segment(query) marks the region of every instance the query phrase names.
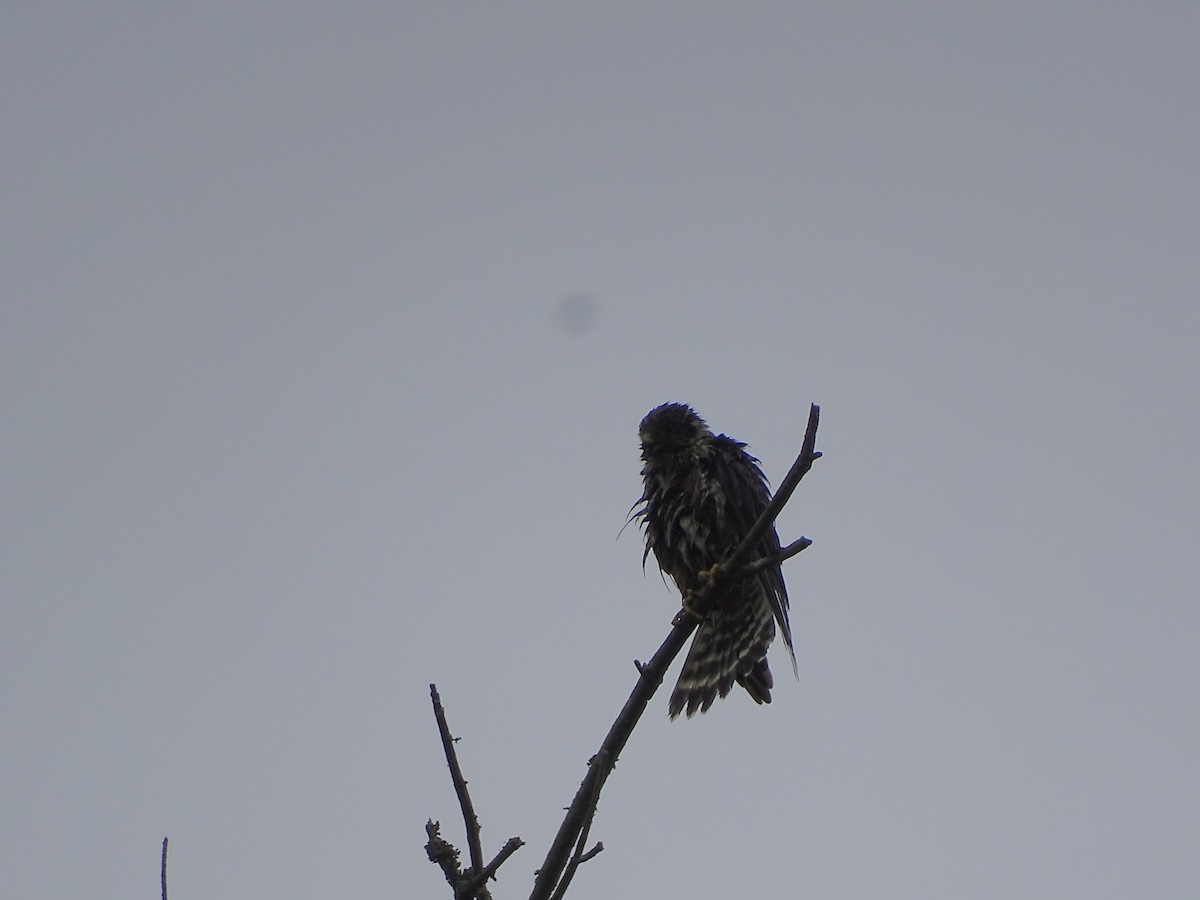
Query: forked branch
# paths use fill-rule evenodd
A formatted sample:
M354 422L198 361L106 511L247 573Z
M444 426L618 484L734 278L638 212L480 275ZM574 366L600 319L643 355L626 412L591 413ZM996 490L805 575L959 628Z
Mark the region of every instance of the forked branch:
M483 859L480 827L454 747L455 740L451 735L436 685L430 684L431 699L444 751L455 791L459 801L466 829L471 868L477 873L483 869Z
M465 872L459 865L459 850L440 835L440 824L431 820L426 823L427 840L426 849L429 859L440 867L453 890L455 900L491 900L487 884L502 863L524 843L519 837L511 837L486 867L483 862L481 830L454 747L455 739L451 734L436 685L430 684L432 704L451 778L460 804L467 836L471 865Z

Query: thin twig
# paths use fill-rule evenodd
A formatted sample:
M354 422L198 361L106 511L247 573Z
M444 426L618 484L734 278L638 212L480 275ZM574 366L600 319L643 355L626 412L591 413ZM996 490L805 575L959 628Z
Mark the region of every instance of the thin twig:
M518 849L525 844L519 837L511 837L497 854L495 858L477 874L465 881L455 894L457 900L471 897L479 893L483 885L494 876L499 867Z
M426 829L429 840L426 847L429 858L441 867L454 892L455 900L492 900L486 885L503 862L524 844L519 837L510 838L492 861L485 866L482 860L481 830L454 747L455 739L450 732L444 710L435 684L431 684L430 689L433 708L453 784L461 807L467 835L471 864L464 872L459 863L460 851L440 836L440 824L429 820Z
M481 840L481 830L454 747L455 740L450 732L443 707L435 684L429 684L433 707L452 780L461 808L466 830L471 869L476 873L480 872L484 867Z
M605 849L603 842L597 842L593 847L577 859L579 865L590 860L593 858Z
M589 804L585 812L584 821L576 843L575 850L566 867L551 900L562 900L572 880L579 865L602 851L603 845L598 843L596 847L586 853L584 851L594 819L600 792L611 768L604 763L608 760L603 751L590 761L590 766L601 766L601 774L595 781Z
M672 662L697 626L695 616L681 616L649 662L639 665L639 680L605 737L578 789L541 867L537 873L530 900L550 900L568 862L572 847L588 820L588 812L633 730ZM819 421L819 406L812 404L802 449L772 500L736 549L719 567L719 575L689 597L689 603L698 613L706 611L719 595L719 584L745 576L745 562L762 536L772 524L798 484L821 454L814 449Z
M784 548L778 553L768 557L762 557L746 565L741 572L745 575L751 575L768 568L772 568L791 558L811 545L812 541L804 537L801 537Z
M595 857L605 849L603 842L598 842L586 852L573 854L565 870L561 880L551 900L562 900L579 866Z
M162 900L168 900L167 873L168 838L164 837L162 844L161 855L161 896Z

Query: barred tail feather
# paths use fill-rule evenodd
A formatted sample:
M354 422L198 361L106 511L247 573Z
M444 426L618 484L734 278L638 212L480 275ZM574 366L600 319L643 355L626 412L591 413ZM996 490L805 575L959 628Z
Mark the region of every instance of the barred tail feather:
M708 710L718 697L725 697L736 682L742 685L758 703L770 703L773 680L765 656L775 633L775 626L769 603L761 593L755 591L715 610L698 628L669 702L669 715L673 719L686 710L687 717Z
M774 685L772 676L766 658L761 658L749 672L737 676L737 681L758 704L769 704L772 698L770 692Z

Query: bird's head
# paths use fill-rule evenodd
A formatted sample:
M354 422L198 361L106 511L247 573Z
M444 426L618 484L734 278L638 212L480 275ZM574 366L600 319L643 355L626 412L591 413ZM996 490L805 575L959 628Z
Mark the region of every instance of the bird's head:
M639 427L643 460L648 460L652 457L677 452L689 446L700 437L711 434L705 421L687 404L667 403L654 408L642 420Z

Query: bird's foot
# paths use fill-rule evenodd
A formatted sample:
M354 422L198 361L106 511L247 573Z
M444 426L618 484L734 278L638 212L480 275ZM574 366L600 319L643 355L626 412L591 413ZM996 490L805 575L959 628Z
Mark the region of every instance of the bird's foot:
M672 626L676 626L682 623L688 616L701 624L706 620L708 615L699 613L692 605L692 596L690 591L684 593L682 601L682 608L672 620Z
M694 604L694 595L698 592L690 589L683 592L682 601L682 608L672 621L672 625L678 625L688 616L701 623L707 620L708 614L697 611ZM717 563L706 569L700 570L697 574L702 584L699 591L711 591L720 574L721 566Z

